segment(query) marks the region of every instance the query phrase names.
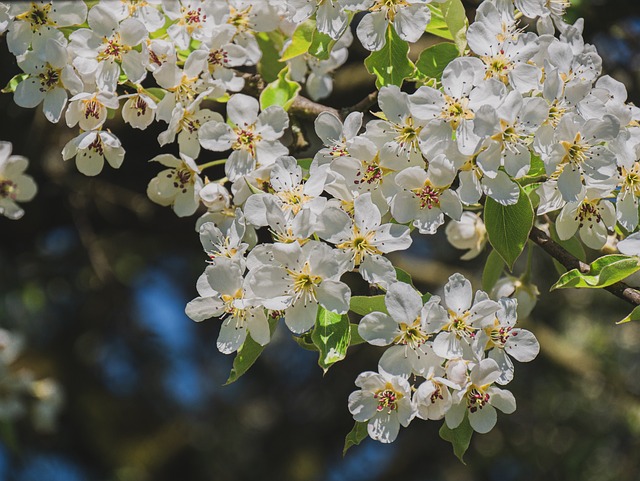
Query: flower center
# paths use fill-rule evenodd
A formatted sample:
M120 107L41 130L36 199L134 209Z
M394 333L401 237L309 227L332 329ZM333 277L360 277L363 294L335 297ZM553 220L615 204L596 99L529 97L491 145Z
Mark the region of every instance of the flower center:
M385 17L388 21L393 22L399 8L406 7L409 5L407 0L377 0L375 4L369 9L372 12L380 11L384 11Z
M632 193L636 196L640 196L640 163L636 162L631 169L627 170L627 169L623 167L621 168L623 188L624 189Z
M598 207L598 200L591 201L586 198L581 204L576 213L575 220L579 221L579 228L583 227L585 223L591 225L595 222L596 223L602 222L602 217L600 211Z
M218 49L210 52L208 56L208 62L211 69L219 65L226 65L228 62L228 55L226 51L222 49Z
M56 25L49 18L49 12L52 8L52 4L48 3L39 7L35 2L31 2L31 9L24 13L16 16L16 19L29 22L33 31L37 31L39 27L47 25Z
M17 194L17 185L12 181L8 179L0 179L0 198L4 199L8 198L12 200L16 200Z
M296 297L296 300L302 298L305 304L312 301L317 303L316 289L322 282L322 278L319 276L311 274L310 265L306 261L300 271L296 271L288 269L287 272L293 281L293 291Z
M485 56L481 57L487 67L485 75L485 79L496 78L508 85L508 74L513 67L513 63L511 61L505 54L504 50L500 50L498 54L491 56Z
M428 180L427 180L422 188L412 189L412 191L419 200L421 209L428 208L426 209L431 209L434 207L439 207L440 204L439 197L442 193L440 189L433 187Z
M374 393L374 398L378 401L378 405L376 409L378 412L387 411L388 414L390 414L398 409L398 401L404 397L402 394L395 391L390 383L387 383L384 389L380 389Z
M53 67L49 66L45 71L40 73L38 76L41 86L39 90L42 92L46 92L50 90L59 83L60 79L61 69L54 69Z
M261 140L261 136L257 134L253 131L253 125L249 126L245 124L245 128L236 128L235 131L237 137L235 142L233 143L232 148L235 150L244 150L249 152L251 156L255 157L255 143Z
M337 248L346 250L349 249L353 251L355 266L359 266L367 255L379 255L383 253L375 246L371 244L375 235L375 231L370 231L363 235L360 232L358 228L354 225L353 232L353 236L351 240L337 245Z
M408 117L406 120L404 125L393 125L397 133L395 140L400 146L404 148L407 146L409 150L417 151L419 149L418 140L419 133L422 129L422 126L416 127L414 125L414 121L412 117Z
M404 323L400 323L399 327L402 332L392 341L396 344L406 345L413 349L417 349L427 341L429 336L421 331L421 319L418 317L411 325Z
M587 153L590 148L590 145L583 143L581 138L581 134L577 133L573 141L574 142L564 141L560 142L565 149L566 153L562 160L563 163L572 163L577 165L583 163L587 158Z
M474 119L474 114L468 107L469 99L465 98L457 99L445 95L445 104L442 109L440 116L447 122L451 124L452 128L456 129L461 121L467 119L465 120Z
M443 330L449 331L455 333L458 338L473 338L475 335L476 328L468 324L468 319L470 316L470 311L465 311L462 315L449 310L449 323L444 326Z
M252 8L252 4L243 10L238 10L231 6L230 7L230 14L227 23L235 27L237 32L240 33L247 32L251 30L249 15Z
M490 395L481 388L477 386L472 385L466 395L467 399L467 407L471 413L475 413L478 409L482 409L489 401Z

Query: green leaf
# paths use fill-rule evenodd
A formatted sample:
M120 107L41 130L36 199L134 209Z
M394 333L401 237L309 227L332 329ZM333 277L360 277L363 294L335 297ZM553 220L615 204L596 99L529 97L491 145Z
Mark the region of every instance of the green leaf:
M542 184L539 182L525 185L524 184L523 188L526 193L529 197L533 208L535 209L539 206L540 198L537 192L538 187Z
M375 296L352 296L350 302L350 310L355 313L364 316L372 312L379 312L388 313L386 308L384 295L377 295Z
M583 262L586 262L586 253L582 244L575 235L567 240L561 240L558 236L553 224L550 229L551 238L557 243L574 256ZM563 266L563 272L567 271Z
M312 55L320 60L326 60L330 58L331 51L337 40L332 39L329 35L322 33L316 30L313 34L311 45L309 46L308 53Z
M404 270L398 267L395 267L396 274L398 282L403 282L412 286L413 286L413 281L411 275Z
M349 326L349 328L351 333L350 346L358 345L366 342L360 335L358 331L358 324L353 324L352 322Z
M428 48L422 51L415 65L417 70L418 74L425 77L434 78L440 81L442 76L443 71L448 64L459 55L457 47L453 43L444 42Z
M318 363L325 373L335 363L345 358L350 342L351 331L348 316L334 313L319 306L315 326L312 333L311 338L320 351Z
M280 71L276 80L272 82L264 89L260 95L260 105L262 110L263 110L270 106L277 105L283 107L286 111L290 107L301 88L300 84L289 79L288 74L289 72L288 67Z
M150 87L152 88L147 88L145 89L145 93L149 94L150 96L154 97L154 101L158 102L162 100L166 94L167 92L165 89L156 87Z
M546 175L546 171L544 163L541 158L541 157L532 152L531 155L530 168L526 176L529 177L535 178Z
M260 32L255 37L262 52L262 55L257 67L258 72L266 82L271 82L276 80L280 71L287 65L280 61L280 52L283 46L283 35L274 31L272 32Z
M426 29L426 32L445 39L453 41L454 39L445 20L443 12L440 4L429 3L428 6L431 11L431 19Z
M297 159L297 164L303 169L307 171L310 169L310 166L313 160L312 158L303 158L301 159Z
M285 61L308 52L310 45L311 47L313 35L316 30L316 24L315 20L310 19L298 25L291 38L291 42L282 54L281 61Z
M454 429L450 429L444 421L439 431L440 437L444 440L452 443L454 453L459 460L464 464L466 464L463 459L463 457L469 446L473 432L468 420L466 415L460 425Z
M519 187L519 198L516 204L504 206L500 204L491 198L487 197L484 210L484 219L490 243L503 259L510 270L522 252L526 243L534 221L534 212L529 198L521 187Z
M30 76L26 73L22 73L17 75L16 75L12 78L10 80L5 87L1 90L0 91L2 93L11 93L15 92L17 85Z
M466 15L466 11L461 0L450 0L440 5L444 18L445 22L455 44L460 54L464 54L467 44L466 33L469 25Z
M318 352L318 348L313 342L310 331L299 336L293 335L292 337L297 344L301 347L307 350L314 351Z
M482 289L486 292L490 291L503 274L505 265L504 261L500 255L496 250L491 250L486 262L485 265L482 276Z
M247 334L246 340L237 352L230 375L225 384L228 385L234 382L244 374L256 361L265 347L259 344L251 338L250 334ZM278 319L269 318L269 325L271 334L272 336L277 325Z
M640 259L635 256L628 256L616 254L601 257L592 262L588 273L582 273L577 269L573 269L563 274L560 278L551 288L551 290L562 288L601 288L609 286L622 280L632 274L640 270Z
M343 456L345 456L349 448L353 446L359 445L368 435L367 426L367 422L360 422L356 421L354 426L352 430L346 435L343 451Z
M640 320L640 306L637 306L630 314L623 319L617 322L616 324L621 324L632 321L636 321Z
M433 296L429 293L426 293L421 296L422 302L424 304L429 301L429 299Z
M415 67L408 57L409 47L408 42L403 40L398 36L390 24L386 33L386 44L381 50L373 52L366 58L364 62L367 69L370 73L376 76L376 86L378 89L386 85L394 85L401 86L405 78L409 77L413 74Z

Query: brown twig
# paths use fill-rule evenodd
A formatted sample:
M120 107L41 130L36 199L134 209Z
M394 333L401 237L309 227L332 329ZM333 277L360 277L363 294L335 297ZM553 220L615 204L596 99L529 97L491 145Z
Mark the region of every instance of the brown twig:
M341 111L342 114L345 118L349 113L356 112L363 112L368 109L375 105L378 99L378 91L376 90L367 95L366 97L357 103L350 107L343 108Z
M585 273L590 271L590 266L574 256L561 246L555 242L544 232L534 226L530 233L529 238L565 267L569 270L577 268L580 272ZM640 305L640 291L632 288L622 282L618 282L604 288L611 293L635 306Z

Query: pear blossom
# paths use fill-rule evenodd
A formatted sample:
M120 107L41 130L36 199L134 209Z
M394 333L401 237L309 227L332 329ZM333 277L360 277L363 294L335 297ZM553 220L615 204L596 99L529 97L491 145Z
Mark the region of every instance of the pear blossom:
M8 15L14 20L9 24L6 38L9 49L16 56L24 54L30 47L36 51L44 50L48 40L53 39L63 43L64 37L59 28L75 25L80 25L86 21L88 8L84 2L70 1L49 1L40 0L28 2L10 2Z
M432 296L426 304L423 312L426 318L426 328L428 333L437 333L433 343L434 353L446 359L453 359L470 355L470 349L477 332L486 324L492 322L495 314L501 306L490 298L482 291L477 291L473 299L471 283L462 274L455 274L450 277L444 288L444 308L441 304L442 300L439 296Z
M501 372L497 363L492 359L484 359L473 366L469 374L467 383L462 389L453 393L453 404L445 416L445 422L450 429L454 429L459 426L466 414L468 414L469 422L474 431L481 433L487 433L494 427L497 419L497 409L507 414L514 412L516 408L515 399L510 391L498 388L492 385L500 376Z
M157 108L156 102L148 95L141 91L141 92L121 96L120 99L127 99L123 105L121 114L124 121L128 123L134 128L142 130L146 129L155 119L155 112Z
M517 300L517 315L521 318L527 318L536 305L539 294L538 287L523 278L518 278L508 275L499 279L491 290L491 297L498 299L505 298L512 298Z
M218 350L226 355L238 350L243 344L248 334L260 345L266 345L270 339L270 330L267 316L264 309L258 305L253 305L252 300L245 297L241 267L231 259L224 257L220 257L207 267L198 280L196 285L199 295L187 304L185 312L192 319L199 322L212 317L220 317L223 321L217 341Z
M445 377L445 371L439 366L433 368L425 375L425 381L419 385L413 396L412 400L417 417L426 420L438 420L443 418L452 404L452 396L449 388L456 390L461 387Z
M344 314L349 310L350 288L339 279L345 270L336 258L334 250L327 245L316 241L310 241L301 246L298 242L284 244L280 242L272 246L272 262L251 269L247 275L247 282L251 292L257 297L266 308L284 312L285 323L293 333L299 334L308 330L314 325L319 306L338 314Z
M66 106L68 97L67 90L75 95L83 91L83 83L72 66L68 64L66 45L53 39L49 39L42 50L26 52L18 61L19 66L26 73L30 75L17 85L14 96L14 101L22 107L32 108L42 103L45 116L51 123L58 123Z
M93 130L84 132L68 142L63 149L62 154L64 161L76 157L76 166L81 173L88 176L94 176L99 174L103 170L105 158L110 166L116 169L121 166L125 155L125 151L117 137L108 131Z
M24 174L29 162L25 157L17 155L11 155L12 145L10 142L0 141L0 214L10 219L20 219L24 214L24 210L15 202L26 202L32 200L37 191L37 187L31 176Z
M509 356L521 362L530 362L537 356L540 347L536 338L530 331L514 327L517 319L517 307L518 301L515 299L503 298L498 301L500 305L500 309L496 314L492 325L487 325L478 334L475 341L478 350L480 354L488 350L488 357L496 362L502 372L495 382L502 385L509 383L514 377L514 366Z
M404 377L392 375L381 369L379 373L370 371L361 373L354 382L360 389L351 393L348 402L349 410L356 421L367 422L368 435L373 439L385 443L391 443L396 439L401 425L407 427L415 416L415 412L411 403L411 389L409 383Z
M85 131L100 129L107 119L108 109L117 109L119 105L118 99L112 92L106 91L98 91L92 94L88 92L81 92L71 98L65 115L65 119L68 127L72 127L78 124L81 129Z
M427 333L424 325L426 320L421 314L423 307L422 298L414 288L402 282L391 283L385 295L385 304L389 314L378 312L373 312L364 316L358 325L358 331L361 337L371 344L379 346L394 345L387 349L378 364L388 373L408 377L412 374L424 375L432 368L441 364L443 360L434 354L428 341L431 336Z
M470 260L476 257L483 251L488 239L485 226L479 214L467 211L462 213L459 221L452 220L446 225L445 232L448 242L458 249L469 249L461 258L463 260Z
M396 274L392 264L383 254L408 248L412 241L408 227L398 224L382 223L382 218L379 208L372 202L371 194L366 193L355 198L353 205L353 218L337 207L327 207L319 217L317 233L319 237L336 245L342 252L341 256L347 270L352 270L357 266L361 276L368 282L380 285L384 287L396 280Z
M147 195L154 202L163 206L171 205L175 213L181 217L192 215L199 206L199 193L203 186L203 182L199 175L199 168L191 158L181 153L179 159L170 154L161 154L150 160L160 163L169 168L162 171L148 183Z
M431 13L428 7L430 0L342 0L342 6L348 10L357 11L368 10L369 12L362 18L356 30L357 35L364 48L370 51L377 51L382 49L386 43L386 36L388 28L392 25L400 38L409 42L416 42L423 34L431 18Z
M363 113L359 112L352 112L345 118L344 123L333 114L329 112L321 112L314 121L315 131L325 147L320 149L315 155L310 169L311 171L316 167L330 162L336 157L345 156L349 155L347 148L348 143L357 136L362 126Z
M296 24L300 24L315 13L316 17L317 28L319 32L329 35L332 39L337 40L343 35L349 24L349 17L344 8L340 0L286 0L286 6L288 15L291 21Z
M255 98L242 94L234 94L227 104L227 115L229 119L233 123L233 127L221 121L213 120L207 122L200 128L199 135L200 144L206 149L216 151L233 150L225 166L225 171L230 180L234 181L253 170L259 165L272 165L278 157L288 154L288 149L277 140L282 136L289 123L288 116L282 107L272 106L259 113L259 103Z

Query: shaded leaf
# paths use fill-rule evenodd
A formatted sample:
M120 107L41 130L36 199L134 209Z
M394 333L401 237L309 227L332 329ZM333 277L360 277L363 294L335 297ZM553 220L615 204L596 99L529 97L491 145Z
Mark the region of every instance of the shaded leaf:
M358 324L351 323L349 326L351 333L350 346L358 345L366 342L360 335L358 331Z
M508 267L512 269L513 265L522 252L526 243L534 221L534 212L529 198L520 186L518 203L511 205L503 205L488 197L485 204L484 213L485 224L490 243L503 259Z
M330 58L331 51L337 40L332 39L329 35L322 33L317 30L313 32L312 41L307 52L320 60L326 60Z
M283 46L283 35L277 32L259 32L255 37L262 53L261 58L257 66L258 73L261 75L265 82L271 82L276 80L280 71L287 65L280 61L280 52Z
M440 81L442 76L443 71L449 63L459 55L457 47L453 43L444 42L428 48L422 51L415 65L417 70L418 74L425 77L434 78Z
M367 422L360 422L356 421L353 429L349 432L345 438L345 442L343 450L343 456L345 456L348 449L352 447L360 444L368 435L367 426Z
M386 85L394 85L401 86L405 78L409 77L413 74L415 67L408 57L409 47L408 42L403 40L398 36L393 28L389 25L386 35L386 44L381 50L373 52L366 58L364 62L367 69L370 73L376 76L376 86L378 89Z
M375 296L352 296L350 302L350 310L355 313L364 316L372 312L379 312L388 313L386 308L384 295L377 295Z
M452 443L454 453L459 460L464 464L466 464L463 459L463 457L469 447L473 431L472 427L471 427L467 416L466 415L460 425L454 429L450 429L444 421L439 431L440 437L444 440Z
M256 361L262 352L265 346L262 346L251 338L250 334L248 334L244 343L238 350L233 362L233 366L225 385L233 383L245 373ZM269 318L269 322L270 332L272 337L278 322L278 319Z
M504 271L505 265L504 261L500 255L496 250L491 250L486 262L485 265L482 276L482 289L486 292L490 292L502 275Z
M445 22L455 44L460 54L464 54L467 44L466 34L468 27L468 22L465 8L461 0L450 0L440 5L444 18Z
M410 285L415 287L411 276L409 273L402 269L398 267L395 267L396 274L398 282L403 282Z

